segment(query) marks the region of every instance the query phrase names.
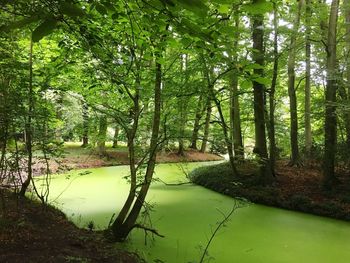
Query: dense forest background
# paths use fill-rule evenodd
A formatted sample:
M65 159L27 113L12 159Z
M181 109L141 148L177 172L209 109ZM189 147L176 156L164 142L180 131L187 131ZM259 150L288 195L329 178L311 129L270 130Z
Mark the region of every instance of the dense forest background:
M303 1L269 1L261 0L243 1L221 0L203 1L167 0L97 1L20 0L16 1L0 1L0 54L1 58L0 79L0 183L19 185L18 193L23 196L32 180L34 158L43 164L45 172L50 173L49 160L61 155L63 141L82 141L82 147L95 147L100 156L106 156L106 141L127 146L130 169L130 192L125 205L111 227L116 239L124 239L134 227L152 179L157 151L175 151L181 156L190 148L203 152L208 151L228 155L233 175L238 175L237 163L245 159L255 160L259 165L259 175L261 184L271 184L275 179L275 160L289 158L289 166L302 166L311 162L322 163L323 187L328 190L338 183L336 167L349 167L350 127L350 1ZM45 195L38 195L44 201Z

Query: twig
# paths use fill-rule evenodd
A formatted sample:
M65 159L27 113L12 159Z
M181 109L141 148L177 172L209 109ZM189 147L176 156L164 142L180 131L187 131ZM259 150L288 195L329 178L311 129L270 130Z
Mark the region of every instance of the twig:
M164 238L165 236L161 234L155 229L150 228L142 225L140 224L136 224L132 227L135 228L137 228L142 229L147 232L147 231L152 233L160 237Z

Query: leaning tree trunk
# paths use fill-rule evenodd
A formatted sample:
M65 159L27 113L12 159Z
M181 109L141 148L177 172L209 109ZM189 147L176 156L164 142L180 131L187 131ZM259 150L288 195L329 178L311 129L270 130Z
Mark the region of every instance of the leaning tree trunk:
M274 175L275 173L276 151L275 125L275 92L277 83L279 58L278 51L278 14L277 5L274 1L274 16L273 20L274 32L274 38L273 59L274 61L273 66L273 70L271 86L269 96L269 117L268 134L270 145L269 151L270 155L271 169Z
M154 111L152 131L151 140L149 150L149 159L147 165L146 171L142 185L140 190L131 210L128 209L128 214L126 218L121 221L119 216L113 223L111 228L113 233L116 240L124 240L128 235L132 229L139 226L136 222L138 216L144 203L148 190L150 186L154 171L156 160L156 155L158 148L158 139L160 124L161 102L161 64L156 62L156 75L154 93Z
M268 156L266 143L265 122L264 99L264 94L265 88L263 84L253 80L254 106L254 113L255 135L255 151L258 155L260 164L259 173L261 183L266 184L273 182L273 174L271 170L271 165ZM263 19L263 15L253 15L253 26L252 30L253 50L254 50L252 56L254 62L262 67L254 69L254 75L259 76L263 76L264 72L263 70L264 62L264 48L263 44L264 34L263 27L264 29ZM258 0L253 0L253 5L261 2Z
M26 191L32 179L32 166L33 158L32 154L33 138L33 132L32 121L34 110L34 101L33 78L33 41L31 37L30 43L29 64L29 77L28 100L28 114L26 123L25 128L26 139L25 143L27 155L28 155L27 166L27 177L25 181L23 182L20 190L19 195L20 196L24 197Z
M297 100L295 86L295 67L296 45L296 40L300 22L301 9L303 4L303 0L299 0L298 6L298 10L294 22L293 27L293 31L291 37L289 50L288 63L288 91L290 102L290 134L291 154L291 158L289 163L290 167L295 165L299 166L302 164L300 158L298 142L298 123L297 104Z
M324 173L323 185L327 188L331 188L337 180L335 176L335 163L336 143L337 129L336 131L337 124L336 103L337 81L336 51L336 41L337 25L339 4L339 0L332 0L330 13L329 18L328 34L327 45L326 54L327 52L327 84L325 94L325 141L324 164Z

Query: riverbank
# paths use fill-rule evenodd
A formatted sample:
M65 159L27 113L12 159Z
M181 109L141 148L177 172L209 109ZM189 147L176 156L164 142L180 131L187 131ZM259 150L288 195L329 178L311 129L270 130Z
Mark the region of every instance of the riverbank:
M40 203L34 201L27 198L20 199L11 192L4 189L0 189L1 193L0 204L0 262L8 263L37 262L86 262L135 263L140 262L137 256L131 253L116 249L112 244L107 243L102 235L95 232L77 228L72 222L68 221L65 215L60 211L50 206L43 207Z
M316 163L311 163L302 167L289 167L286 161L278 161L276 168L276 179L274 183L268 186L260 185L256 173L257 166L248 161L238 164L239 176L233 177L228 163L224 163L216 165L198 168L189 175L194 183L223 194L233 197L245 198L254 203L260 204L322 216L326 216L332 218L350 221L350 175L349 171L338 169L337 176L341 183L331 190L326 191L322 187L322 171L320 165Z

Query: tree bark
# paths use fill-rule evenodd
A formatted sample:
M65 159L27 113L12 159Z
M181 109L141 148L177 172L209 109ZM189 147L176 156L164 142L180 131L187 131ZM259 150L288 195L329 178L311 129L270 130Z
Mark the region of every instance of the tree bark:
M191 139L191 143L190 148L197 150L197 145L198 135L200 128L200 121L205 109L203 106L203 101L202 103L203 97L202 93L198 98L198 102L196 110L194 124Z
M98 149L98 153L100 157L102 157L106 155L106 147L105 147L107 128L107 118L105 115L101 115L99 119L99 128L97 144Z
M204 133L201 146L200 152L204 153L206 150L208 140L209 136L210 125L211 115L212 110L211 101L210 97L207 98L206 107L206 115L204 129Z
M116 124L114 131L113 143L112 148L117 148L118 144L119 128L118 124L117 126Z
M127 210L123 218L118 216L117 220L113 223L112 228L113 233L116 240L123 240L127 237L130 232L136 225L136 221L139 214L143 205L153 176L156 160L156 155L158 147L158 139L160 124L161 100L161 64L156 62L156 75L154 93L154 111L152 131L151 140L149 151L149 160L147 164L146 172L144 178L140 191L136 199L132 208ZM126 217L127 211L131 212ZM135 199L133 197L132 201ZM130 204L129 208L132 206ZM136 190L136 183L135 188Z
M187 68L188 58L186 54L184 58L181 54L181 61L180 59L181 67L181 74L185 76L181 84L180 91L180 96L178 102L179 117L178 128L179 128L178 135L178 143L179 145L177 154L181 156L185 156L184 150L184 146L185 128L187 120L187 107L188 101L186 97L185 99L184 93L184 89L187 84L188 79L187 78L187 74L186 72Z
M274 32L273 65L273 70L272 79L269 96L269 117L268 134L270 145L269 149L271 168L274 175L275 173L276 151L275 125L275 94L277 82L278 74L279 55L278 54L278 14L277 5L274 1L274 15L273 22Z
M350 0L344 0L345 10L345 22L346 34L345 38L346 44L346 55L347 53L346 60L346 86L345 84L347 95L347 102L349 106L350 104ZM345 114L346 137L346 143L348 148L350 149L350 110L347 110Z
M25 131L26 137L25 146L26 144L26 151L28 156L27 165L27 178L22 184L19 194L19 196L24 197L24 196L29 185L32 179L32 159L33 133L32 121L34 110L34 101L33 78L33 41L31 37L30 41L29 64L29 77L28 100L28 114L27 118Z
M254 105L254 113L255 135L255 151L258 155L260 164L259 173L261 183L266 184L273 182L273 174L272 174L270 161L268 157L266 142L265 123L264 100L264 93L265 89L264 85L256 81L253 81ZM264 47L263 43L264 35L264 30L263 15L253 15L253 26L252 30L253 50L254 50L252 55L254 63L259 65L264 66ZM254 69L254 75L263 76L264 73L263 68ZM256 4L262 2L259 0L253 0L253 4Z
M301 11L303 4L303 0L299 0L298 6L298 10L294 22L293 27L293 31L291 37L289 50L288 63L288 92L290 103L290 136L291 154L291 158L289 164L291 166L297 165L298 166L302 165L300 157L298 141L298 123L297 104L297 100L295 86L295 65L296 47L296 43L297 33L299 28L300 22Z
M238 72L234 70L231 76L230 87L230 117L231 139L233 143L233 147L236 159L244 160L244 148L242 136L241 124L240 107L238 91ZM233 46L234 52L233 60L233 64L236 66L238 62L237 54L238 48L238 41L240 36L239 31L239 16L236 16L235 20L235 24L236 32L234 35L235 38Z
M325 94L325 141L324 164L324 171L323 186L326 188L331 188L337 181L335 174L335 163L336 143L337 129L336 131L337 123L336 104L337 80L336 49L336 41L337 25L339 4L339 0L332 0L329 18L328 34L327 45L326 54L327 52L327 84Z
M89 136L88 138L89 130L89 120L88 105L85 100L84 102L83 100L82 108L83 126L82 140L82 144L81 147L87 147L89 143Z
M305 62L306 66L305 75L305 114L304 118L305 124L305 154L308 159L310 156L312 144L311 118L311 93L310 72L311 64L310 66L311 49L311 45L310 36L311 32L310 21L312 13L311 6L311 0L306 0L306 5L305 28Z

